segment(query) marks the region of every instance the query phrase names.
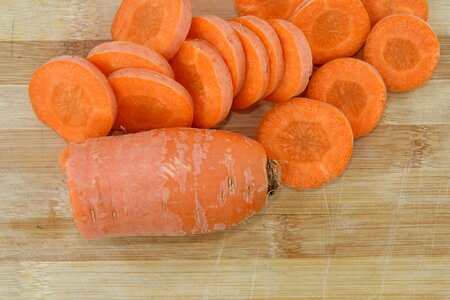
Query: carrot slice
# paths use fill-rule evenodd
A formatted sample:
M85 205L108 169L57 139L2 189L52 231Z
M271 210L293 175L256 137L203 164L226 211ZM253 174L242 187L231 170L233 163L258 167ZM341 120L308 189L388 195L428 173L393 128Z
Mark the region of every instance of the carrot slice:
M429 10L428 0L361 0L366 9L370 18L372 25L374 25L382 19L390 15L397 14L412 14L418 16L424 20L428 20Z
M269 59L267 51L262 42L254 32L242 25L233 21L229 22L239 37L244 49L246 60L247 72L244 85L241 91L234 99L232 108L236 110L241 110L247 108L262 99L267 89L269 78Z
M253 15L267 20L274 19L288 19L297 7L305 1L305 0L243 0L235 0L235 7L238 14L242 16L247 15Z
M279 85L284 75L284 68L285 70L283 52L280 40L275 30L271 27L269 23L262 19L254 16L244 16L244 17L232 19L253 31L262 41L268 53L270 66L269 69L269 79L267 88L263 98L271 94Z
M269 158L277 160L281 166L283 183L291 187L300 189L317 188L333 180L342 173L350 161L353 147L353 136L351 127L344 114L334 107L326 103L304 98L296 98L277 104L266 114L261 123L258 134L258 140L264 147Z
M116 95L118 108L118 116L114 127L129 132L140 132L158 128L179 127L191 127L193 119L193 105L191 97L184 87L172 79L150 70L146 69L121 69L110 74L109 81Z
M246 64L244 50L238 36L227 22L223 19L217 16L210 15L210 16L193 17L191 28L187 38L196 38L205 40L214 46L219 51L228 67L230 71L233 83L234 96L236 96L241 90L244 84L246 75Z
M109 133L116 118L117 111L115 97L113 91L104 75L93 65L83 58L70 56L62 56L51 60L39 68L32 76L29 87L29 93L32 105L39 119L44 123L52 128L62 137L68 141L80 142L90 138L105 136Z
M92 49L88 55L87 59L103 72L107 76L111 73L117 70L127 68L142 68L149 69L169 77L174 78L173 70L171 68L167 60L158 53L144 46L129 42L117 41L103 43Z
M366 135L372 131L380 121L382 117L386 107L387 94L385 85L382 78L376 69L370 65L360 60L352 58L341 58L329 62L321 67L312 77L308 89L308 97L326 102L339 108L347 117L352 127L354 137L358 138Z
M326 0L310 0L298 8L291 17L291 21L303 31L307 38L312 50L314 64L323 64L333 59L341 57L349 57L355 54L363 46L370 29L370 21L367 13L360 0L336 0L332 1Z
M285 20L272 20L268 22L274 28L280 39L283 51L285 67L284 75L278 87L268 96L265 99L269 101L279 102L288 100L295 96L300 95L306 88L313 70L312 57L311 50L305 36L300 29L290 22Z
M191 0L124 0L112 24L112 34L113 40L120 41L128 41L143 45L152 49L159 53L169 60L175 55L188 33L192 17Z
M364 52L364 60L375 67L380 73L384 80L388 90L392 92L401 92L415 89L426 83L432 76L437 66L440 54L440 45L437 37L430 25L418 17L410 15L393 15L385 18L381 21L377 23L369 35L366 44Z
M180 50L170 63L174 71L176 80L182 84L191 94L194 102L194 127L203 128L212 128L226 118L229 114L233 99L233 89L231 76L226 64L218 51L212 45L205 41L200 39L188 39L183 44Z
M259 143L236 133L220 131L181 128L156 130L123 136L92 139L80 144L70 143L66 166L71 204L76 224L82 236L86 238L97 238L123 236L160 236L164 235L171 236L201 234L220 231L234 226L256 214L264 208L272 180L269 180L270 166L263 148Z

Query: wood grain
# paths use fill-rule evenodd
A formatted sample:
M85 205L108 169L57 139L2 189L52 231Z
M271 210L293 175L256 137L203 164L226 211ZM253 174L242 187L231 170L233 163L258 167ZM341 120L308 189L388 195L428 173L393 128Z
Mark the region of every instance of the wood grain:
M264 212L233 230L203 237L169 238L131 238L88 241L81 239L73 223L65 179L59 172L58 156L66 143L36 119L29 103L27 83L34 69L51 57L64 54L84 55L95 45L110 38L109 26L120 0L21 1L3 0L0 4L2 15L0 21L0 164L0 299L301 299L450 299L450 2L446 0L430 0L430 22L441 40L441 62L433 78L426 86L412 92L390 95L387 111L380 126L368 137L356 141L354 158L344 175L322 189L314 191L299 191L283 188L270 201ZM254 138L260 119L272 105L262 103L247 111L233 114L219 128L236 131ZM193 0L194 14L217 14L227 18L234 16L232 0Z

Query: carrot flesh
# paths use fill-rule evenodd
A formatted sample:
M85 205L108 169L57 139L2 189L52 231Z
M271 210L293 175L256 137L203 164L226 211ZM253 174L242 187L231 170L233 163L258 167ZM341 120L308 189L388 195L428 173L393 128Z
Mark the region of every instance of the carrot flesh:
M361 0L366 9L370 18L372 26L384 18L390 15L397 14L410 14L415 15L421 18L426 21L428 20L429 10L428 0Z
M192 126L193 118L193 104L191 96L184 87L172 79L153 71L146 69L121 69L110 74L109 81L116 95L118 108L118 115L114 127L128 132L138 132L161 128L178 127L188 127Z
M205 41L200 39L187 39L183 44L176 56L170 62L175 74L176 80L182 84L189 92L193 98L194 106L194 119L193 126L197 128L211 128L224 120L228 115L230 111L233 99L233 89L231 75L227 66L220 54L212 45Z
M305 0L243 0L235 0L235 6L237 13L241 16L252 15L266 20L275 19L288 19L297 7L305 1Z
M357 53L362 47L370 30L370 22L369 17L365 9L360 0L310 0L298 8L292 15L290 20L302 30L307 38L312 50L314 64L320 65L337 58L344 57L350 57Z
M423 85L430 80L438 64L440 53L440 43L435 33L428 23L418 17L410 15L393 15L385 18L376 24L368 37L364 51L364 60L375 67L379 72L383 78L389 92L401 92L413 90Z
M109 133L116 119L117 111L115 95L106 78L95 66L83 58L71 56L61 56L51 60L39 68L32 76L29 87L29 94L32 105L37 116L42 122L52 128L62 137L68 141L80 142L90 138L105 136Z
M272 20L268 22L275 30L280 39L283 52L285 68L284 76L276 89L269 95L265 97L266 100L276 102L286 101L304 92L307 86L313 70L312 56L311 49L305 36L300 29L290 22L285 20Z
M232 21L230 21L231 26L235 31L239 37L243 46L246 60L247 72L245 82L243 87L239 94L234 98L232 108L236 110L246 109L260 100L261 100L265 93L269 82L269 59L267 51L262 42L254 32L239 23Z
M263 98L271 94L279 85L284 75L285 70L282 46L279 38L275 30L270 25L268 22L260 18L253 16L243 16L245 17L234 18L233 21L240 23L254 32L262 41L268 53L269 59L269 79L267 88Z
M169 61L175 55L189 32L189 28L192 18L192 9L191 0L124 0L115 17L111 29L113 40L118 41L128 41L143 45L159 53Z
M236 96L241 90L244 84L246 73L246 64L244 50L238 36L231 27L228 22L217 16L210 15L206 16L193 17L190 30L188 36L191 39L202 39L208 42L218 50L222 56L230 71L233 83L234 96Z
M381 119L386 108L387 94L386 87L381 76L375 68L361 60L350 58L341 58L329 62L321 67L312 77L308 89L308 97L314 99L326 102L340 109L346 116L352 126L353 134L355 138L359 138L368 134L377 126Z
M276 160L281 166L283 183L293 188L304 189L318 188L333 180L341 174L347 166L351 159L353 147L353 136L350 124L342 112L327 103L305 98L295 98L276 105L266 114L261 123L258 134L258 140L265 148L268 158Z
M122 236L174 236L200 234L224 230L232 227L261 211L265 206L268 189L267 160L265 152L260 144L241 135L229 132L197 129L179 129L173 128L156 130L123 136L92 139L80 144L70 142L66 167L72 208L76 224L82 236L89 239Z
M113 41L100 44L92 49L88 55L87 59L98 68L107 76L111 73L120 69L131 68L140 68L149 69L162 74L171 78L174 78L173 70L171 69L170 65L166 59L158 53L144 46L129 42L117 41Z

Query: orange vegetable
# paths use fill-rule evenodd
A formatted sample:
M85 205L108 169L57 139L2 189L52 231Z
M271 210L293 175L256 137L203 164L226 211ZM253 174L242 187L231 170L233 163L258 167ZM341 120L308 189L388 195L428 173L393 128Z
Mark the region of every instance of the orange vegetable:
M300 7L291 17L291 21L303 31L312 49L314 64L324 64L333 59L341 57L349 57L357 53L364 44L367 36L370 30L370 21L367 13L360 0L310 0Z
M333 106L322 102L304 98L296 98L277 104L266 114L261 123L258 134L258 140L264 147L269 158L277 161L281 166L283 183L291 187L300 189L317 188L333 180L342 173L350 161L353 147L353 138L351 126L343 113Z
M33 108L41 121L52 128L62 137L68 141L80 142L88 138L107 136L115 121L117 112L116 107L116 101L113 91L104 75L93 65L85 59L71 56L62 56L51 60L39 68L32 76L29 87L29 94Z
M208 42L218 50L222 56L230 71L233 83L233 91L234 96L240 92L244 84L246 73L246 64L244 51L238 36L227 22L220 17L211 15L211 16L194 17L193 19L188 37L202 39Z
M137 132L160 128L177 127L188 127L192 126L193 118L193 103L190 95L183 86L170 78L150 70L146 69L121 69L110 74L109 81L114 90L117 99L118 113L117 119L114 127L129 132Z
M238 14L242 16L247 15L253 15L267 20L280 18L283 19L288 19L297 7L301 4L307 0L235 0L235 7Z
M428 20L429 8L427 0L361 0L366 9L370 18L372 25L374 25L379 21L385 17L395 14L412 14L417 16L425 20Z
M271 20L270 25L274 28L280 39L283 51L285 67L284 75L278 87L270 95L265 98L266 100L278 102L288 100L301 94L306 88L313 70L312 57L311 50L305 36L300 29L290 22L285 20Z
M114 41L128 41L143 45L154 50L162 55L169 60L175 55L189 32L189 27L192 19L191 0L124 0L112 24L112 36Z
M166 59L156 52L144 46L132 43L130 42L114 41L101 44L92 49L88 55L87 59L96 66L107 76L111 73L117 70L127 68L143 68L152 70L172 78L174 78L173 71Z
M176 80L182 84L190 93L193 99L194 105L194 127L203 128L211 128L225 119L228 115L232 104L233 94L232 79L226 64L220 54L212 45L205 41L200 39L188 39L183 44L180 50L170 63L175 73Z
M329 62L320 68L312 77L308 89L308 97L326 102L339 108L347 117L352 127L354 137L358 138L366 135L372 131L380 121L382 117L386 107L387 94L385 85L382 78L374 67L360 60L352 58L341 58Z
M259 143L235 133L220 131L193 129L162 129L131 135L92 139L80 144L70 143L66 165L71 201L75 222L82 236L89 239L106 237L129 236L171 236L200 234L224 230L236 225L261 211L265 206L267 193L279 187L276 165L267 161L265 151Z
M247 108L262 99L267 89L269 78L269 59L267 51L262 42L254 32L237 22L231 21L230 23L240 39L244 49L246 60L247 72L245 82L243 87L239 94L234 99L232 108L238 110Z
M271 94L279 85L284 75L285 68L284 63L283 52L280 40L277 34L270 24L264 20L254 16L243 16L245 17L235 18L233 21L240 23L254 32L262 41L269 55L269 79L267 88L263 98Z
M385 18L381 21L377 23L369 35L366 44L364 51L364 60L375 67L380 73L383 78L388 90L392 92L401 92L415 89L426 83L432 76L437 66L440 54L440 46L438 38L429 24L417 17L410 15L393 15Z

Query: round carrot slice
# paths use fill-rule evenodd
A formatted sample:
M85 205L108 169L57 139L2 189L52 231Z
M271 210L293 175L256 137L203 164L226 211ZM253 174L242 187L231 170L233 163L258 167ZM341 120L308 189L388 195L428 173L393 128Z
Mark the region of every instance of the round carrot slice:
M81 142L89 138L105 136L109 133L115 121L117 112L114 93L105 77L94 65L82 58L70 56L63 56L51 60L39 68L32 76L29 87L29 93L32 105L39 119L44 123L52 128L61 136L68 141Z
M241 90L244 84L246 73L246 64L244 50L238 36L227 22L220 17L211 15L211 16L194 17L191 26L188 36L190 38L196 38L205 40L214 46L219 51L228 67L230 71L233 83L234 96L236 96Z
M270 66L269 69L269 77L268 86L264 95L263 98L271 94L279 85L284 75L284 63L283 52L280 40L275 30L271 27L269 23L262 19L254 16L245 16L243 17L232 19L253 31L262 41L268 53Z
M253 15L267 20L274 19L288 19L297 7L305 1L305 0L243 0L235 0L235 7L238 14L242 16L247 15Z
M218 51L212 45L205 41L200 39L188 39L182 45L180 50L170 63L174 71L176 80L182 84L191 94L194 102L194 127L203 128L212 128L226 118L229 114L233 99L233 89L231 76L226 64Z
M304 98L295 98L288 101L277 104L266 114L261 123L258 134L258 140L264 147L269 158L277 160L282 167L282 179L285 184L291 187L300 189L317 188L333 180L342 173L350 161L353 148L353 138L351 126L343 113L336 108L326 103Z
M306 88L313 70L312 57L311 50L305 36L300 29L290 22L285 20L272 20L268 22L275 30L280 39L284 57L285 69L284 75L278 87L268 96L265 99L269 101L279 102L288 100L302 93Z
M360 0L336 0L332 1L326 0L310 0L298 8L291 17L291 21L301 29L307 38L312 50L314 64L323 64L335 58L353 56L363 46L370 29L370 21L367 13Z
M410 15L395 15L387 17L381 21L373 28L367 40L364 52L364 60L375 67L380 73L383 78L388 90L392 92L401 92L415 89L426 83L432 76L437 66L440 54L440 46L438 38L429 24L417 17Z
M320 68L312 77L308 89L308 97L318 100L326 102L339 108L347 117L352 127L354 137L358 138L366 135L372 131L380 121L382 117L386 107L387 94L385 85L382 78L376 69L363 61L352 58L341 58L329 62Z
M254 32L242 25L233 21L229 22L239 37L244 48L246 60L247 72L244 85L241 91L234 99L232 109L241 110L247 108L262 99L267 89L269 78L269 59L267 51L262 42Z
M171 68L167 60L158 53L144 46L129 42L117 41L113 41L100 44L91 50L87 58L89 61L95 65L107 76L111 73L117 70L127 68L140 68L149 69L169 77L174 78L173 70Z
M379 21L385 17L395 14L410 14L418 16L424 20L428 20L429 8L427 0L361 0L366 9L370 18L372 25L374 25Z
M128 41L143 45L152 49L159 53L169 60L175 55L188 33L192 17L191 0L124 0L112 24L112 34L113 40L120 41Z
M191 127L193 119L193 105L191 97L184 87L172 79L153 71L146 69L121 69L110 74L109 81L114 90L117 99L118 113L117 120L114 127L129 132L138 132L161 128L180 127Z

